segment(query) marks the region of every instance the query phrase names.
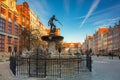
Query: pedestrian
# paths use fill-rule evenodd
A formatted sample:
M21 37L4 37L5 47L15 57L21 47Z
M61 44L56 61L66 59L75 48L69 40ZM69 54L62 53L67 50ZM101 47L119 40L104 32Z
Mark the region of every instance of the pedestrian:
M120 53L118 56L120 60Z
M109 52L108 54L109 56L109 60L111 57L111 52Z
M111 54L111 58L113 59L113 55L114 56L112 52Z
M13 74L16 75L16 60L15 56L10 56L10 68Z
M97 57L99 57L99 54L97 54Z

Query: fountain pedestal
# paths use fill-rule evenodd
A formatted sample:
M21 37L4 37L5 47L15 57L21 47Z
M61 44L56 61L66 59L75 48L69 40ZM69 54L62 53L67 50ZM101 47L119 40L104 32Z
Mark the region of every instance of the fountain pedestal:
M56 48L56 43L64 39L63 38L62 36L58 36L53 33L48 34L50 35L42 36L42 40L49 42L48 43L48 53L52 54L50 55L53 56L58 55L58 52Z
M58 52L56 52L56 47L55 49L56 43L53 41L49 41L48 44L48 53L52 54L50 55L54 55Z

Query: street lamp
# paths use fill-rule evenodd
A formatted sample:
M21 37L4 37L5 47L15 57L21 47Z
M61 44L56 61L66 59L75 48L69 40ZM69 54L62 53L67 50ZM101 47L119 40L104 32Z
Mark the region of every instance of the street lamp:
M61 77L61 65L60 56L61 50L61 46L59 46L58 50L59 54L59 58L60 64L60 79Z

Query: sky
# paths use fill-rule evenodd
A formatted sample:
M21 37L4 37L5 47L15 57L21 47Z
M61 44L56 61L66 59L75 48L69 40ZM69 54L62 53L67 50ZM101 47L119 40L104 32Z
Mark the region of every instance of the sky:
M38 15L40 20L46 28L50 28L50 26L48 26L48 21L52 15L56 15L55 16L62 24L61 26L58 22L54 22L54 24L58 27L56 28L60 28L60 35L64 37L64 41L67 42L79 42L83 43L86 37L86 35L93 35L97 29L98 30L101 27L107 27L112 26L113 28L115 24L119 22L120 18L120 0L17 0L17 4L21 4L25 1L28 2L30 8L34 11L36 15Z

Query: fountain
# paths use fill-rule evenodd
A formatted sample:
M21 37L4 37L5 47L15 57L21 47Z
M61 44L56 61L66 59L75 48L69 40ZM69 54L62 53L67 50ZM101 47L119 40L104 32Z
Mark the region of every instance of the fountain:
M64 40L62 39L65 37L61 36L55 34L56 30L56 27L53 23L54 20L57 21L59 20L55 19L55 15L53 15L50 19L48 23L49 26L50 24L51 29L50 27L50 31L49 35L42 36L42 40L49 42L48 43L48 53L50 53L50 56L53 57L60 55L59 54L58 50L56 50L56 43L62 41L60 40ZM60 21L59 23L61 24Z

